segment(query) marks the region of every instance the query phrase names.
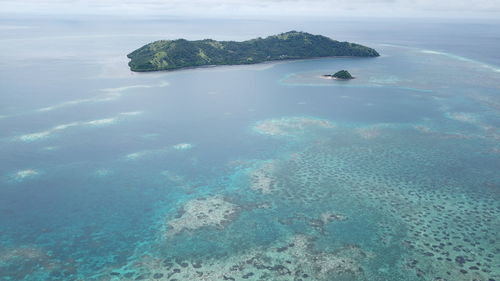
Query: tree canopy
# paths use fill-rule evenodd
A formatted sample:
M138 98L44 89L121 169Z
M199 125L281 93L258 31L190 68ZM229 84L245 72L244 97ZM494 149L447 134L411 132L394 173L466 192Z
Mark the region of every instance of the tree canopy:
M341 70L332 75L332 77L342 79L353 79L354 77L346 70Z

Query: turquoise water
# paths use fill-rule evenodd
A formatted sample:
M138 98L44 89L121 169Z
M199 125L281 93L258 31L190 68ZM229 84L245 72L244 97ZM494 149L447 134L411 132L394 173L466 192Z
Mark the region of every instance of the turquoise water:
M122 31L120 23L22 21L25 27L3 29L0 111L0 280L405 280L500 280L500 198L500 98L499 33L498 25L449 25L425 34L412 25L393 32L394 38L380 30L378 39L372 30L360 31L360 23L342 23L342 29L325 35L367 44L383 54L378 58L332 58L142 74L128 72L123 55L150 40L180 36L196 38L219 34L219 39L251 37L269 23L246 23L250 29L242 34L243 25L231 26L225 22L141 22L136 29ZM347 68L357 79L349 81L324 80L320 75ZM456 30L475 37L462 44ZM324 26L311 24L301 26L320 33ZM472 52L471 41L483 51ZM176 28L175 32L163 31L167 27Z

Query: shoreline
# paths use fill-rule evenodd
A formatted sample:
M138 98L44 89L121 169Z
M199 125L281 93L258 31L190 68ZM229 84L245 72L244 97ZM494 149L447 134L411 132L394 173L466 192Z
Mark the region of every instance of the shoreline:
M265 61L253 63L229 64L202 65L198 66L190 66L170 69L156 70L133 70L129 68L130 71L136 73L164 72L171 72L183 70L201 69L206 68L213 68L227 66L246 66L266 64L276 64L282 62L294 61L313 60L329 58L378 58L373 56L325 56L323 57L297 58L282 59Z
M349 79L345 79L334 77L330 75L321 75L320 77L321 79L332 80L343 81L347 81L352 80L357 78L355 77L353 77Z

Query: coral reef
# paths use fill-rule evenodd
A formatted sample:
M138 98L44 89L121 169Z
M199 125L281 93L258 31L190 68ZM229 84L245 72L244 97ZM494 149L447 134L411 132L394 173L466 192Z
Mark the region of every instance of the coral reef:
M403 262L398 263L398 272L410 271L414 279L437 280L498 280L500 276L500 263L497 232L500 227L497 185L492 183L499 181L497 175L490 175L478 180L455 174L452 167L464 167L460 154L451 150L447 138L443 138L444 133L432 132L426 128L407 132L407 136L397 135L400 131L385 126L384 139L375 138L369 144L359 139L359 130L342 130L343 137L311 143L300 152L295 151L292 158L288 156L266 161L253 172L260 176L250 182L271 182L260 178L272 179L272 194L278 204L293 204L290 206L314 206L323 210L336 204L344 204L341 211L350 210L349 217L359 218L365 216L367 221L379 222L374 234L369 234L379 246L399 249ZM330 215L326 214L320 219L306 215L296 215L279 219L281 224L313 227L319 234L327 235L325 225ZM407 138L420 143L419 147L407 147ZM260 186L271 186L264 183L253 188L262 192ZM356 208L364 210L365 214L356 213ZM274 163L270 169L266 163Z
M271 119L262 121L257 123L254 127L255 131L261 134L273 136L292 136L301 135L311 131L318 128L329 129L335 128L335 124L327 120L309 117L289 117L287 118Z
M238 211L238 206L225 200L222 196L214 196L200 199L194 199L188 202L182 207L182 211L180 217L169 220L167 223L169 230L168 228L167 236L173 236L184 231L193 231L205 227L214 227L221 228L232 219L232 217L236 215Z
M361 128L357 129L357 133L363 138L366 139L371 139L377 137L381 135L381 132L379 128L369 127L367 128Z
M372 255L353 245L347 245L332 252L319 251L315 249L313 239L303 235L295 235L283 243L277 243L269 247L260 247L237 254L224 257L205 260L187 260L176 258L163 259L151 257L145 257L141 262L131 266L131 268L125 267L119 271L114 271L110 274L117 278L112 280L189 280L195 281L224 280L271 280L276 281L305 280L331 280L336 277L340 280L366 280L360 262L370 259Z
M250 181L251 181L250 185L251 189L258 191L264 194L268 194L273 192L275 187L274 184L275 180L274 175L276 167L276 163L272 161L268 162L261 163L255 170L254 168L250 173Z
M37 247L25 246L16 248L0 250L0 280L36 280L29 277L33 275L43 276L43 280L61 280L65 278L71 278L71 276L76 273L75 267L69 262L64 263L53 258L51 254Z

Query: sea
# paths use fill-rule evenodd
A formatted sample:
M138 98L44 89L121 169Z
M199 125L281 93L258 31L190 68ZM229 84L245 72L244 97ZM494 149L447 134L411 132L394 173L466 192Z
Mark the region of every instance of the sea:
M346 19L210 19L171 17L32 17L11 15L0 20L0 281L77 280L81 281L146 280L191 281L223 280L412 281L420 280L479 281L500 281L500 21L480 19ZM374 47L382 56L375 58L327 58L272 62L253 65L209 67L166 72L136 73L129 71L127 54L145 44L159 39L187 39L246 40L292 30L302 31ZM340 81L321 77L345 68L357 79Z

